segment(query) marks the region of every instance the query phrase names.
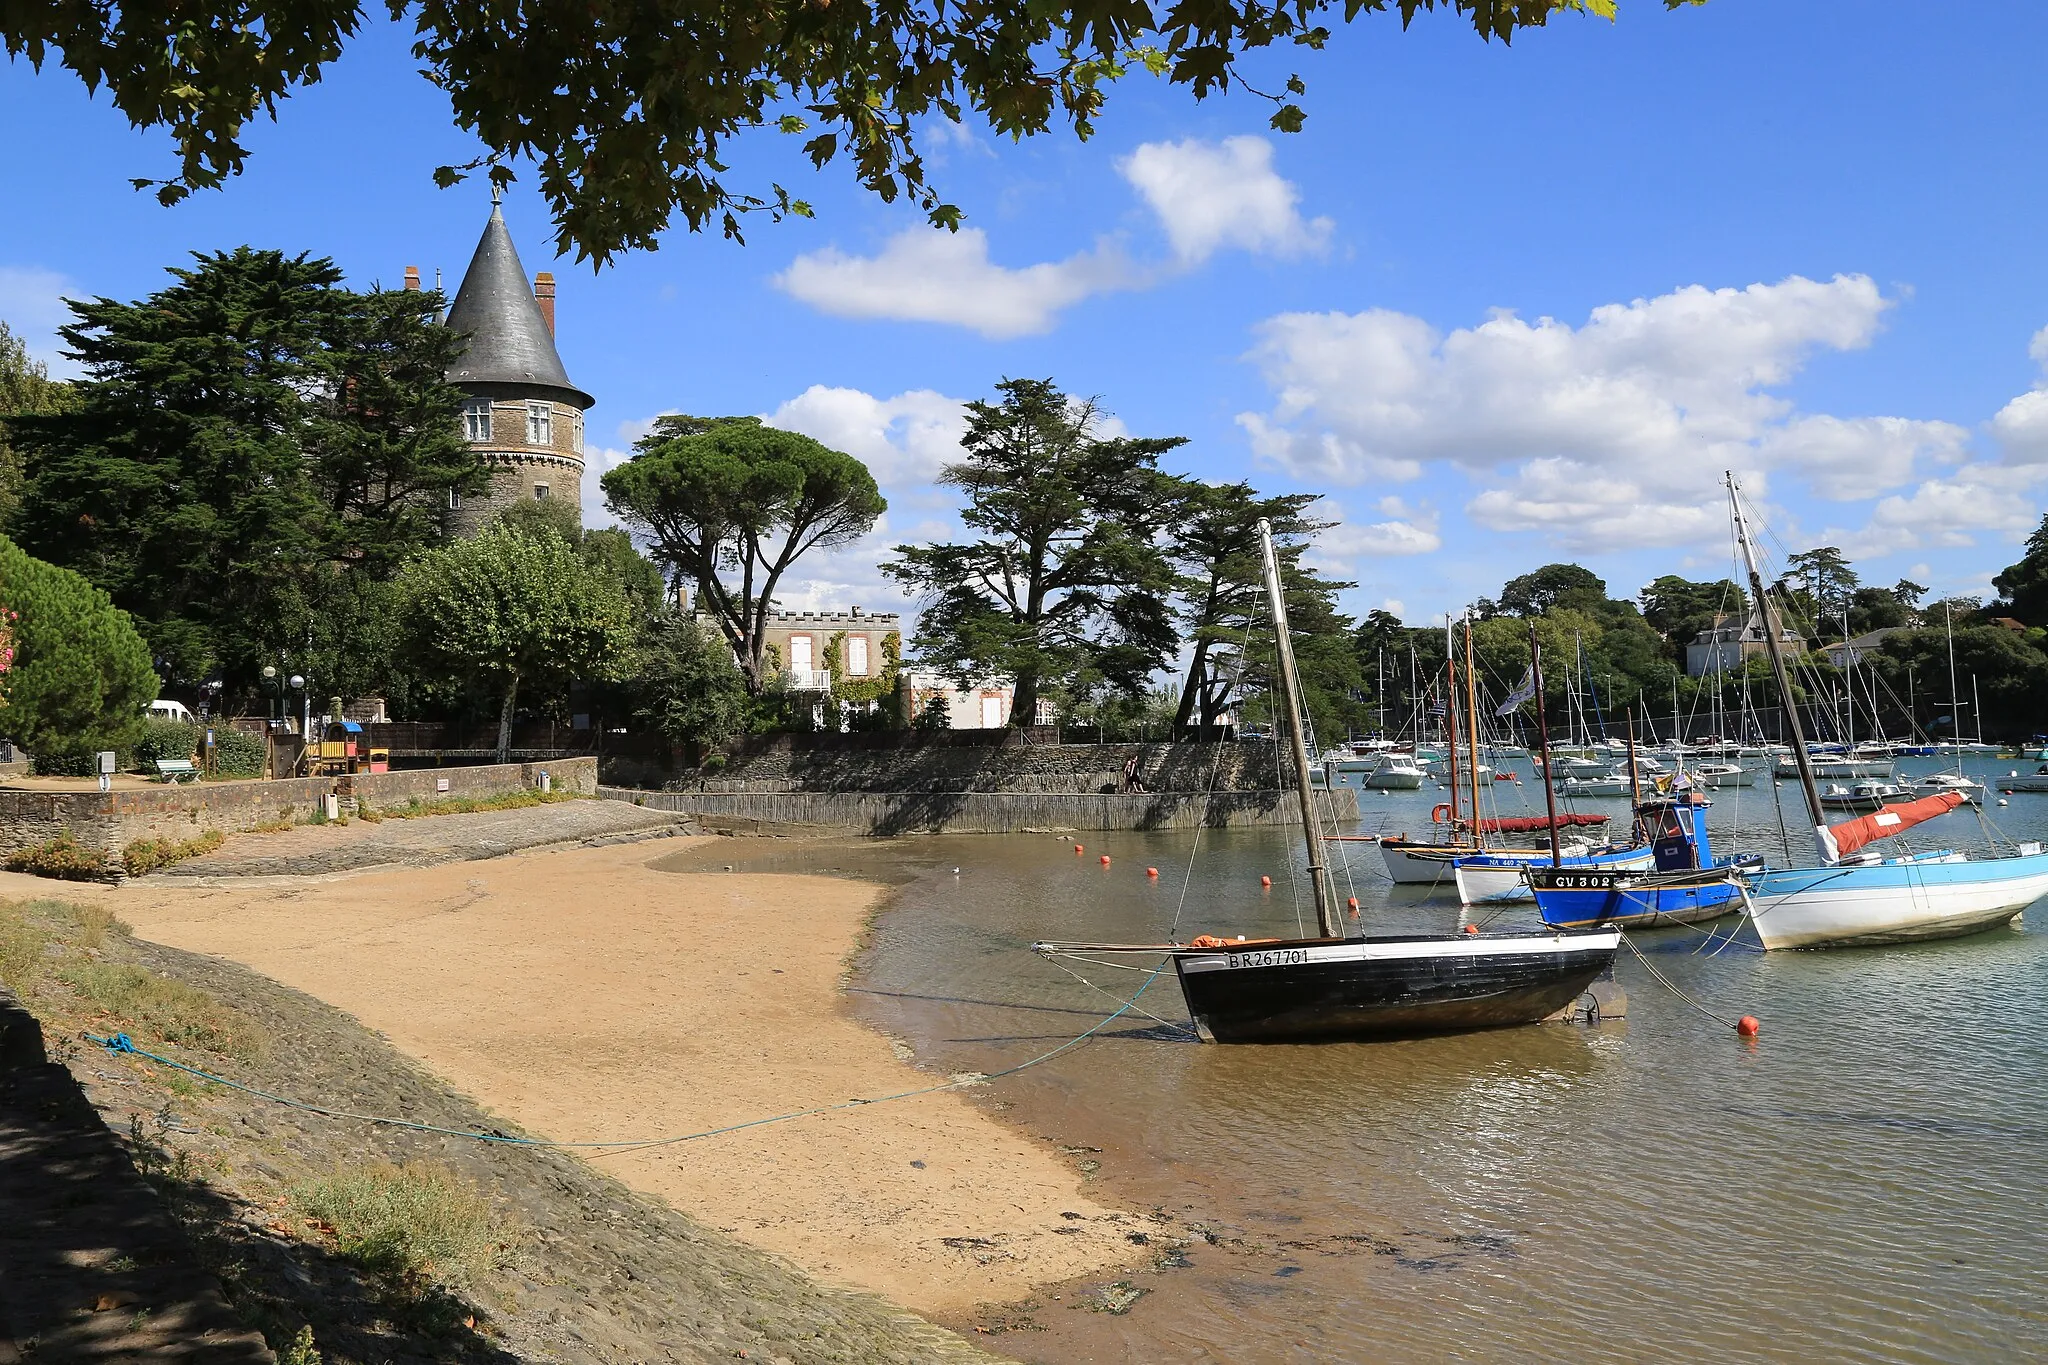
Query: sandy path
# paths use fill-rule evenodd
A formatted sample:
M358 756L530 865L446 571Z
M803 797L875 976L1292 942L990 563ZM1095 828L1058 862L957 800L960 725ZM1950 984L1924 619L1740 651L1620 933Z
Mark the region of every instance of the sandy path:
M668 1135L928 1084L935 1078L895 1059L888 1041L849 1018L840 1005L839 974L881 889L847 880L798 876L660 873L645 865L678 849L669 839L656 844L538 852L505 859L283 884L181 887L161 881L75 891L111 901L143 938L236 961L348 1011L478 1101L536 1133L567 1141ZM1018 1298L1037 1285L1087 1274L1128 1254L1121 1218L1079 1194L1075 1174L1051 1151L1007 1130L955 1092L807 1118L638 1154L596 1158L623 1180L822 1276L934 1314ZM52 895L50 882L0 873L0 896ZM803 933L791 933L786 912L800 905Z

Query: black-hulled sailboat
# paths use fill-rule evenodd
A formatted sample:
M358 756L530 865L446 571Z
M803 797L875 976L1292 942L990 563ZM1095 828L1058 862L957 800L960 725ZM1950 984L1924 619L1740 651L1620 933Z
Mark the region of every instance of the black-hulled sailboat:
M1033 948L1047 954L1075 951L1165 953L1171 960L1201 1038L1220 1043L1296 1042L1383 1038L1471 1031L1537 1022L1569 1004L1611 965L1620 941L1619 931L1347 937L1328 872L1314 804L1294 656L1270 526L1262 520L1259 529L1266 591L1278 646L1278 680L1320 934L1313 938L1233 941L1202 936L1187 944L1126 945L1039 943Z

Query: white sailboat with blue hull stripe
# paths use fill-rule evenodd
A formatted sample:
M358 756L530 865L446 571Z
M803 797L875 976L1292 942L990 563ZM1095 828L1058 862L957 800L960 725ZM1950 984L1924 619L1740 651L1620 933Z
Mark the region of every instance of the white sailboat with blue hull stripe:
M1765 949L1867 946L1962 936L2005 924L2048 893L2048 855L2039 844L2021 844L2010 854L1976 859L1950 849L1885 858L1867 846L1966 804L1964 794L1950 791L1882 807L1870 815L1831 826L1826 821L1778 637L1779 617L1759 569L1743 515L1738 489L1731 473L1727 481L1737 537L1753 593L1765 616L1765 644L1784 705L1794 758L1815 833L1819 867L1768 869L1749 878L1752 920Z

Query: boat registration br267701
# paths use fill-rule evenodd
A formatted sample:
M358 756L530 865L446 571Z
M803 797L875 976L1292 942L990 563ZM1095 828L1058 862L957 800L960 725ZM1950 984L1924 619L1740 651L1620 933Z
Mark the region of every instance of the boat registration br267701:
M1226 954L1226 964L1229 969L1270 967L1284 965L1303 965L1309 961L1306 948L1287 948Z

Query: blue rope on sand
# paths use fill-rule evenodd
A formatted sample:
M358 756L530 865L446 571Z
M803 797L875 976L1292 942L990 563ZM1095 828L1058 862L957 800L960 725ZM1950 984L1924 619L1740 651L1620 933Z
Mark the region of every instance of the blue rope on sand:
M103 1037L88 1033L80 1035L87 1041L105 1047L111 1055L132 1055L272 1103L323 1116L504 1145L554 1149L625 1151L675 1145L786 1121L926 1095L1008 1077L1045 1062L1079 1045L1130 1011L1167 965L1162 961L1119 1008L1073 1038L1029 1060L994 1073L883 1095L802 1109L680 1135L649 1139L594 1142L561 1142L422 1123L394 1117L371 1115L309 1103L256 1088L137 1047L125 1032Z

